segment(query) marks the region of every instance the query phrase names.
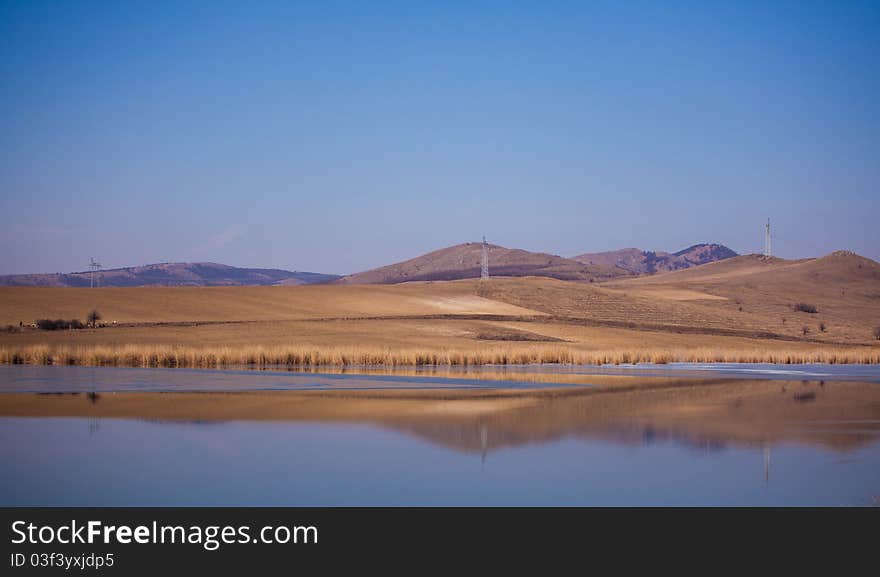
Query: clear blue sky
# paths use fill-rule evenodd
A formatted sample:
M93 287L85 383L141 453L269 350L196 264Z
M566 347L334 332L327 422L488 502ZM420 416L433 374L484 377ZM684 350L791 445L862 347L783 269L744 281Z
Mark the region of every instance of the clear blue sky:
M740 252L760 252L764 218L774 219L777 255L802 258L847 248L878 260L880 250L880 2L451 2L121 2L2 1L0 15L0 273L82 271L92 255L109 267L165 261L204 261L340 273L362 270L486 235L494 243L564 255L632 246L672 251L697 242L721 242Z

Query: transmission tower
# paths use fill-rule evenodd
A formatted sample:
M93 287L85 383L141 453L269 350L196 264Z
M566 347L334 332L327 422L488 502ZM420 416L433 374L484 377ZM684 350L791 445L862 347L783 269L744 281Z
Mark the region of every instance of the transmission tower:
M765 226L764 253L765 257L771 257L771 239L770 220L768 216L767 222Z
M483 236L482 249L481 276L481 280L487 280L489 276L488 245L485 236Z
M89 266L90 270L90 288L94 288L96 285L96 272L100 272L101 265L99 262L95 261L94 257L91 257ZM98 285L101 278L98 276Z

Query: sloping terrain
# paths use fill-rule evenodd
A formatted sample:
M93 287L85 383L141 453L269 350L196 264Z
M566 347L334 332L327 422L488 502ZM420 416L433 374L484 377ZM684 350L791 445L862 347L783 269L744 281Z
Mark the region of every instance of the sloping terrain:
M293 285L319 283L335 280L338 276L317 273L255 268L242 268L214 263L162 263L141 266L104 270L95 273L94 279L98 286L117 287L160 286L202 286ZM84 287L89 287L92 282L92 272L85 272L11 275L0 276L0 286Z
M127 288L56 288L0 287L0 325L28 324L39 318L85 319L90 310L98 309L106 323L144 323L225 322L386 317L438 315L536 315L541 313L476 295L475 283L420 283L406 286L354 286L322 285L253 287L149 287Z
M874 327L880 326L880 263L846 251L839 251L820 258L797 260L787 260L757 255L746 255L690 269L653 276L611 281L601 286L605 289L635 298L652 300L658 303L680 299L683 290L693 295L684 305L691 309L711 311L728 319L732 326L763 326L765 330L788 335L796 335L825 340L836 339L870 341ZM815 308L815 313L795 309L799 303Z
M431 252L406 261L343 277L336 282L343 284L393 284L415 281L455 280L481 277L482 243L465 243ZM588 265L554 255L507 248L496 245L489 245L488 250L490 277L542 276L564 280L583 281L592 281L629 274L622 269L602 264Z
M107 364L130 366L212 366L217 363L395 364L459 364L657 362L880 362L880 343L871 334L880 323L880 264L850 253L835 253L822 258L793 261L749 255L669 273L592 283L540 277L499 277L438 282L431 281L378 285L326 285L245 287L44 288L0 286L0 356L5 362ZM29 326L38 318L82 319L96 307L105 326L93 329L47 331Z

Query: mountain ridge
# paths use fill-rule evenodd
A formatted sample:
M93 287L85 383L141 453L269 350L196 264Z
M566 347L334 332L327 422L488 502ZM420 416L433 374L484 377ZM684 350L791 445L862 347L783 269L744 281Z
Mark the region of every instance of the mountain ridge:
M313 284L332 282L338 275L278 269L237 267L211 262L179 262L175 263L160 263L103 270L95 273L96 285L108 287L164 286L256 286ZM68 273L47 273L8 275L0 276L0 286L69 287L87 287L91 285L91 271Z
M636 248L629 248L612 251L593 253L586 253L572 257L575 261L591 265L615 266L628 271L634 275L652 274L689 268L738 256L736 252L723 245L715 243L699 243L673 253L661 251L648 251Z

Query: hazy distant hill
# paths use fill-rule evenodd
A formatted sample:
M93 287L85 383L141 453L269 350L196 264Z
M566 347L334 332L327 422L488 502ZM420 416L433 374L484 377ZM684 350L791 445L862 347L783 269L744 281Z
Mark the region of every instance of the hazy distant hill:
M598 253L588 253L572 257L573 260L589 265L594 265L621 268L635 275L650 274L677 270L726 259L737 256L737 253L725 246L718 244L697 244L674 253L645 251L635 248L630 248Z
M330 282L340 277L334 275L273 269L241 268L215 263L162 263L142 266L103 270L96 275L100 286L121 287L146 286L233 286L256 285L297 285ZM70 273L29 274L0 276L0 286L90 287L90 272Z
M482 249L482 243L465 243L437 250L406 261L343 277L336 282L347 284L393 284L411 281L432 281L474 278L480 277ZM586 264L554 255L507 248L496 245L489 245L489 268L491 276L542 276L565 280L595 281L630 274L617 266L602 264Z

